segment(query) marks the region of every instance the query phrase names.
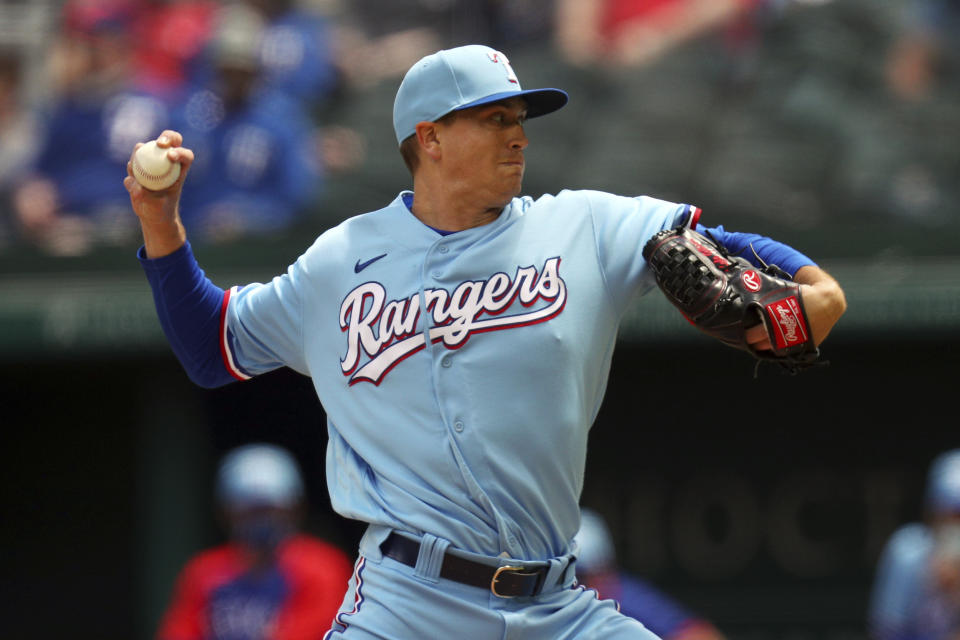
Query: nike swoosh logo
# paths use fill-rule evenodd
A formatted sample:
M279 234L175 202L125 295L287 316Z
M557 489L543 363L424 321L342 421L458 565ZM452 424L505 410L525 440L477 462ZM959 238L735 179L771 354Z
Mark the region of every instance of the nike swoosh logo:
M385 253L370 259L362 263L358 260L354 268L355 273L359 273L367 267L378 260L388 255Z

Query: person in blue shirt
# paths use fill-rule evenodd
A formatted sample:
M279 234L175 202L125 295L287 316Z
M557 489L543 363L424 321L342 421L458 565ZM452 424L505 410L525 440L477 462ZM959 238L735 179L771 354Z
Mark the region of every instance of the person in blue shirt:
M870 637L874 640L948 640L960 637L960 448L941 453L931 464L924 501L925 521L905 524L896 530L887 541L878 563L870 600L868 615Z
M174 125L193 141L198 157L191 173L191 189L183 195L182 210L184 221L201 241L225 241L250 233L268 233L282 231L299 220L314 197L318 194L322 176L322 164L317 151L316 131L302 104L265 83L260 54L260 43L264 35L265 23L258 13L242 5L236 5L224 10L209 50L214 72L209 81L193 89L173 116Z
M119 8L71 2L64 7L61 26L51 52L52 98L40 111L38 151L13 188L14 221L19 241L56 255L79 255L98 243L128 241L135 229L126 213L128 194L117 185L117 174L122 175L131 145L155 137L168 119L169 107L160 97L134 89L130 53L129 15Z
M577 573L580 584L586 588L596 590L599 598L618 601L620 612L638 620L663 640L723 640L724 636L711 622L694 613L647 581L622 569L617 562L613 541L607 523L599 513L589 508L581 508L581 528L575 537L579 550L577 554Z
M250 4L262 14L266 22L260 52L260 59L266 84L302 102L310 108L320 105L336 89L339 82L339 71L337 67L330 26L320 13L291 0L248 0Z

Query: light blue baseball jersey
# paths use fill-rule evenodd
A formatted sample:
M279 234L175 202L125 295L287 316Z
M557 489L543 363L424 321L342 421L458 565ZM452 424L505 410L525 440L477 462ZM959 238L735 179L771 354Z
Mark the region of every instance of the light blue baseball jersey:
M328 231L283 275L270 282L232 289L226 297L222 334L226 359L237 378L257 374L285 365L311 377L328 417L327 478L333 508L347 517L415 533L430 533L470 552L540 560L564 554L578 528L588 431L601 405L620 319L634 295L654 285L640 250L653 233L696 218L696 208L645 197L629 198L593 191L564 191L558 194L514 199L493 223L444 236L420 222L407 207L413 194L403 193L384 209L355 217Z
M880 559L872 592L868 616L871 636L879 640L944 640L955 637L960 631L960 607L955 593L945 593L937 588L930 568L935 545L934 537L929 527L919 523L912 523L899 528L887 542Z

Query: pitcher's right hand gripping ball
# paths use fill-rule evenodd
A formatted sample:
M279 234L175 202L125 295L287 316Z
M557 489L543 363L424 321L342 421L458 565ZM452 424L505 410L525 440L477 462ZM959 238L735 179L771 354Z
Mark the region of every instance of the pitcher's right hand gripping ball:
M167 157L168 147L159 147L156 140L151 140L140 146L134 154L131 166L134 178L142 187L154 191L160 191L168 188L174 184L179 177L181 170L180 164L173 162Z
M698 329L728 345L746 351L759 360L776 361L792 375L818 363L820 353L813 341L798 284L794 283L791 277L773 264L759 270L741 257L733 256L720 244L691 229L679 227L659 232L650 239L643 250L643 256L651 267L658 285L673 305ZM773 350L758 351L746 342L746 330L761 323L765 326Z

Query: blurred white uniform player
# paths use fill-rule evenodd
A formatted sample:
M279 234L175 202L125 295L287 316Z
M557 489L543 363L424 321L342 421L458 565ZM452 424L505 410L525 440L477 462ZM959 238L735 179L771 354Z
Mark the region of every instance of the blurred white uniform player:
M889 539L879 561L869 609L870 637L879 640L946 640L960 637L960 448L942 454L933 461L929 473L925 499L925 521L901 526Z
M600 514L588 508L582 508L581 527L575 538L579 551L577 555L577 578L585 588L596 590L600 599L612 599L618 602L621 613L636 619L664 640L723 640L724 636L708 621L674 600L646 581L623 570L617 564L613 540L607 524Z

